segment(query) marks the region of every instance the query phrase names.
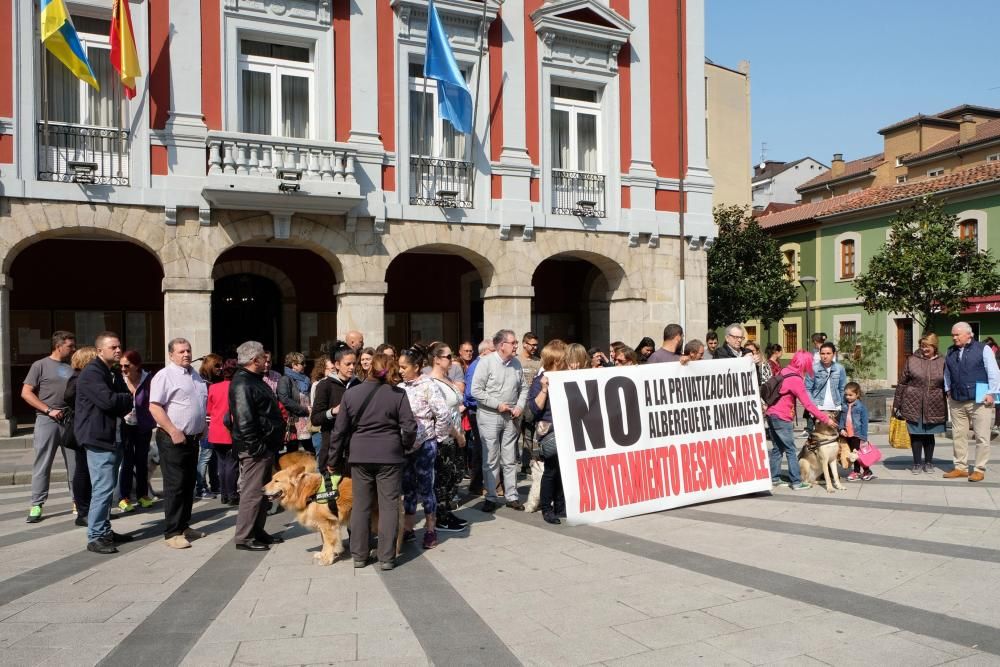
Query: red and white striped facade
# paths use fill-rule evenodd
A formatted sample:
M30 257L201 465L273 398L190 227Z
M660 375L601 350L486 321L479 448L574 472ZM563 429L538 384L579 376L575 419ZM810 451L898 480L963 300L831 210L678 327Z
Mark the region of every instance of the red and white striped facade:
M667 322L683 321L693 338L707 330L705 248L716 234L711 215L712 182L706 163L703 0L503 0L479 0L435 0L450 42L477 99L475 137L465 145L466 167L420 159L412 142L436 120L411 109L414 66L423 62L427 0L130 0L143 77L120 125L127 179L83 184L71 175L40 178L46 150L57 157L56 173L79 155L60 155L43 120L37 2L0 0L0 31L14 38L0 48L0 342L0 355L18 355L10 328L12 269L20 252L37 242L61 238L125 240L153 254L162 270L163 336L192 339L197 357L212 347L212 296L221 258L235 249L293 248L312 252L330 267L337 333L356 327L374 344L389 336L386 299L392 300L388 266L405 252L459 255L478 271L483 312L481 326L470 325L465 307L456 321L461 337L509 326L519 332L548 323L532 306L541 288L532 278L546 260L575 259L595 266L598 279L581 298L593 305L580 337L595 343L657 335ZM308 104L285 96L277 87L269 100L278 114L299 113L308 136L248 133L246 124L263 122L247 100L246 41L296 48L301 60L288 63L308 76ZM566 97L580 96L595 128L578 150L557 136L555 114ZM110 0L66 0L73 16L110 17ZM292 310L280 326L288 343L305 335ZM587 169L578 174L558 163L585 152ZM11 415L10 378L1 378L3 413ZM91 158L99 175L107 167L104 158ZM278 189L292 177L298 191Z

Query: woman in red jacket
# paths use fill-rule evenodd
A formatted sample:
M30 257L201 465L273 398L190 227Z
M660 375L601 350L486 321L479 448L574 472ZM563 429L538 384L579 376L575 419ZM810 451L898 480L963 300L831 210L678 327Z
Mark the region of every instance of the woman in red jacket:
M228 395L232 377L237 369L236 360L229 359L224 362L222 370L222 380L209 386L207 402L208 430L208 442L217 455L222 505L238 506L239 498L237 489L238 471L238 460L232 449L232 436L224 421L229 411Z

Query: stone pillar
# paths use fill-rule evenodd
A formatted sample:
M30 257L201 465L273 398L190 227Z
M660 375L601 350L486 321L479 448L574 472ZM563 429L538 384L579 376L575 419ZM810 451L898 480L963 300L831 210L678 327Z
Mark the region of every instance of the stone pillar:
M169 0L169 13L171 24L169 47L170 69L170 107L164 133L170 168L169 175L177 180L184 179L197 179L198 183L192 183L199 191L206 172L206 145L207 129L202 112L200 71L201 67L201 26L200 3L189 0Z
M211 302L214 281L210 279L186 278L163 278L165 344L174 338L181 337L190 341L193 355L196 359L212 351L211 321L212 319Z
M608 295L610 328L610 340L623 340L627 345L633 345L644 336L649 335L656 340L658 335L649 331L650 324L646 310L646 296L643 290L636 290L619 290Z
M8 437L13 435L16 430L16 422L14 418L12 405L15 388L11 384L12 380L10 352L11 348L10 309L10 294L11 282L6 274L0 274L0 437Z
M497 285L486 288L483 293L484 303L484 338L491 339L498 330L505 329L512 329L516 334L519 340L524 333L532 329L532 301L534 294L534 288L529 285Z
M385 329L384 304L388 286L386 282L375 282L354 281L335 284L333 290L337 300L337 321L338 335L343 336L350 330L357 330L363 333L366 344L378 344L385 341L386 334Z

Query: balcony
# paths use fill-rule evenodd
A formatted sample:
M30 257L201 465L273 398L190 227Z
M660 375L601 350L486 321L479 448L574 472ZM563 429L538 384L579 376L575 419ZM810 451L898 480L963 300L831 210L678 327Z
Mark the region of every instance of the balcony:
M37 125L37 153L38 179L42 181L88 184L129 186L129 132L123 129L39 121Z
M414 205L431 206L450 208L473 208L471 189L473 163L454 159L411 156L410 163L410 203Z
M344 214L362 201L361 188L355 176L357 152L353 147L338 143L250 134L212 131L207 137L208 173L202 195L214 206L233 209L254 210L275 210L324 214Z
M605 189L605 175L599 174L552 169L553 192L553 199L552 213L556 214L598 218L606 218Z

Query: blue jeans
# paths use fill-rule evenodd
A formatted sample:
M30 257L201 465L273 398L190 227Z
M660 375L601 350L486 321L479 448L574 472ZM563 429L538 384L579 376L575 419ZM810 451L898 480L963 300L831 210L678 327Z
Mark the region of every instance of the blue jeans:
M215 455L214 449L207 445L207 439L203 438L199 454L196 471L196 495L210 492L210 475L209 468Z
M793 487L801 482L800 470L797 455L797 450L794 440L793 426L792 422L779 419L769 415L768 420L772 443L772 447L770 451L770 465L772 481L779 481L782 455L787 455L790 482Z
M120 447L112 451L86 446L87 462L90 474L92 491L88 517L87 542L91 542L111 533L111 525L109 515L117 480L118 469L122 458L122 451Z

